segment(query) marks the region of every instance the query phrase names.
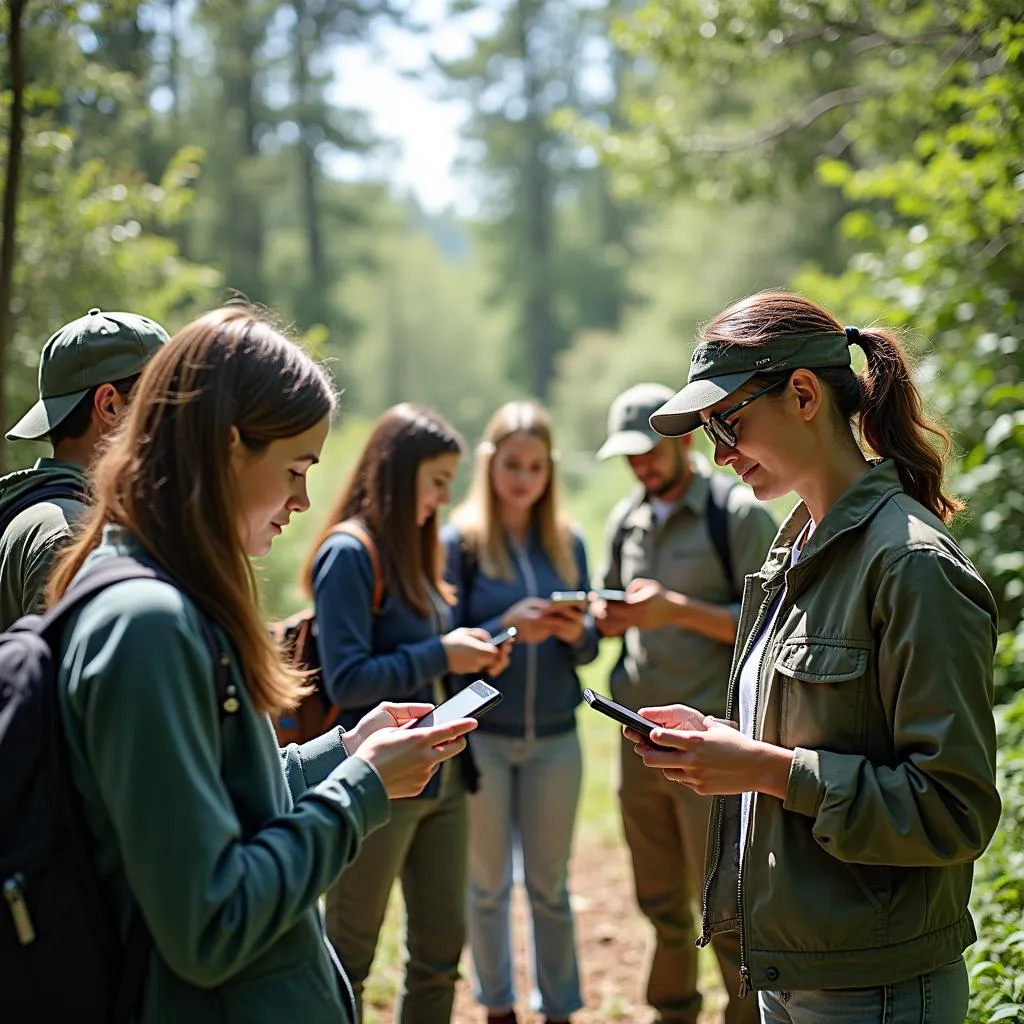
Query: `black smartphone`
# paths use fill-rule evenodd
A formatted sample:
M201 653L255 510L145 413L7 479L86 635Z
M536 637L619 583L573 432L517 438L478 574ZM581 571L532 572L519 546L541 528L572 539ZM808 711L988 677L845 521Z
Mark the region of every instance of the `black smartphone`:
M583 690L583 698L590 707L612 719L622 725L629 727L645 736L650 744L657 749L664 750L674 749L657 744L650 740L650 734L655 724L639 715L634 711L622 705L595 692L589 688Z
M621 603L627 601L627 596L625 590L597 590L596 595L607 603Z
M516 638L518 631L516 626L511 626L489 638L488 642L494 646L499 647L507 642L512 641Z
M584 591L555 591L550 594L548 599L552 604L569 605L585 605L589 595Z
M458 692L427 714L409 724L408 728L420 728L443 724L465 718L477 718L502 700L500 691L481 680L477 680Z

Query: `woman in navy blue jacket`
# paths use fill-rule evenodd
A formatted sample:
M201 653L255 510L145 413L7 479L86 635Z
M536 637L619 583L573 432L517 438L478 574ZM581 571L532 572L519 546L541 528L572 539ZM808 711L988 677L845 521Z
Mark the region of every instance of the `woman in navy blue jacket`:
M525 881L533 920L533 1003L550 1022L566 1021L582 1004L566 873L582 779L582 760L574 715L582 695L575 669L596 657L599 638L582 602L556 605L549 596L556 591L588 591L589 584L584 545L559 509L550 420L545 410L533 402L510 402L493 415L479 449L470 499L455 512L444 536L447 553L447 581L457 588L456 622L493 633L513 625L519 630L509 667L497 684L504 701L483 718L471 744L480 775L479 791L470 799L470 937L477 1000L486 1006L491 1024L513 1024L516 1018L510 930L514 838L521 840Z
M458 434L435 413L404 402L385 413L376 425L314 548L304 575L313 593L324 686L331 700L340 707L343 727L383 700L442 702L449 694L449 674L499 674L507 664L507 654L488 643L484 631L452 627L454 593L442 580L443 558L438 536L438 511L447 502L463 446ZM399 990L395 1019L403 1024L448 1024L465 934L465 912L468 782L457 761L444 765L418 798L393 804L390 822L369 838L345 875L327 894L327 929L360 1003L393 881L400 876L407 914L405 949L406 976ZM374 606L377 554L385 597L378 610ZM341 522L358 523L362 537L333 529Z

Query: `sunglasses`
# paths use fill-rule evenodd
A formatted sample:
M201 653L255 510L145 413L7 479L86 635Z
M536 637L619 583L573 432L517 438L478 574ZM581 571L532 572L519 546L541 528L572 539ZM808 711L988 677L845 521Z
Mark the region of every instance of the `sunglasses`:
M712 414L707 421L702 423L703 429L713 445L720 445L730 448L736 447L737 437L734 429L727 421L747 406L767 393L785 386L789 380L788 376L764 387L755 392L742 401L722 412Z

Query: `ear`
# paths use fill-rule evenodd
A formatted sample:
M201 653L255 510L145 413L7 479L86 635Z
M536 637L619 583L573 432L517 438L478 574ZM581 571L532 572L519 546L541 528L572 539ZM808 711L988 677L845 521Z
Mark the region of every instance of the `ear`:
M234 457L242 451L242 442L240 432L236 426L232 425L229 430L229 456Z
M115 427L126 404L125 399L111 383L105 383L98 386L95 392L93 402L93 415L99 426L102 433L107 433Z
M790 377L790 386L795 396L799 415L806 422L812 421L821 409L823 401L823 390L819 378L812 372L805 369L796 369Z

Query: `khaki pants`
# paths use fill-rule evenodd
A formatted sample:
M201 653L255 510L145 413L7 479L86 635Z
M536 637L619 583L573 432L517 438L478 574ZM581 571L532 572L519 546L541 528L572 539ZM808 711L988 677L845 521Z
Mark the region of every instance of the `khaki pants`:
M629 742L621 745L619 800L625 836L631 855L638 906L655 928L655 946L647 987L647 1000L664 1024L696 1024L703 999L697 987L698 957L695 911L699 915L703 888L710 799L698 796L685 786L668 781L660 771L645 766ZM729 997L724 1024L746 1024L760 1019L756 998L739 999L739 933L731 932L714 936L712 941Z
M372 964L393 881L400 877L406 913L402 944L405 975L397 994L395 1020L401 1024L449 1024L460 958L465 938L468 834L467 794L457 766L447 762L443 767L439 797L392 800L390 823L368 836L357 857L327 894L326 929L352 985L360 1020L364 985Z

